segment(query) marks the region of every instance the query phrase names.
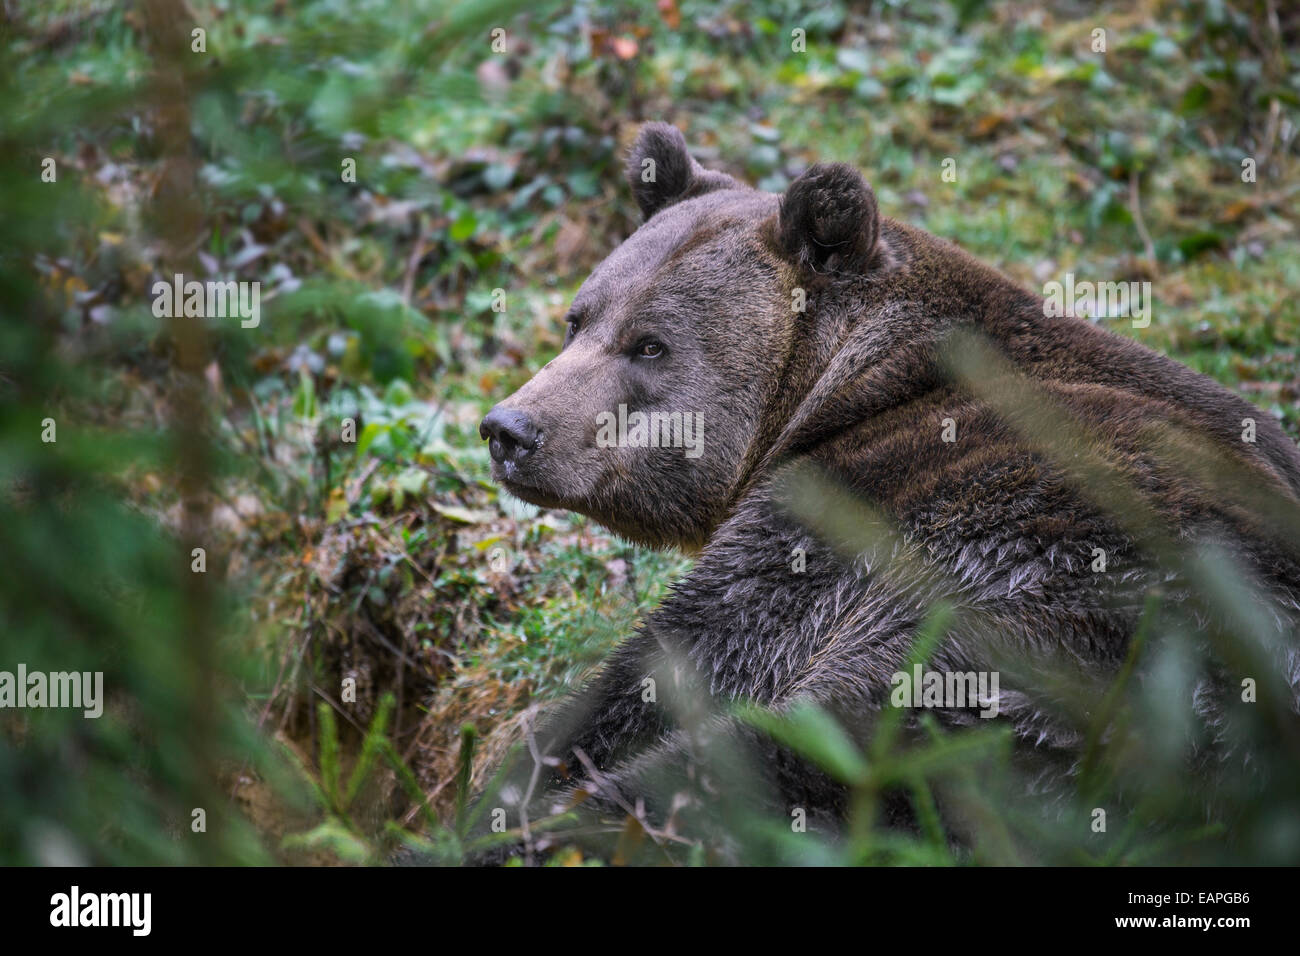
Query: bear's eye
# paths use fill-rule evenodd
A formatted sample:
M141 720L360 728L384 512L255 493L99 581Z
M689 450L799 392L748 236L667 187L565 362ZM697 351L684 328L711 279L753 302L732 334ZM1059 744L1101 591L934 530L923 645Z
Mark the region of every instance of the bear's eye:
M577 334L581 326L581 320L579 316L571 315L565 318L566 326L566 330L564 344L567 346Z
M639 343L636 349L636 356L642 358L656 358L662 356L665 350L663 344L655 340L649 339Z

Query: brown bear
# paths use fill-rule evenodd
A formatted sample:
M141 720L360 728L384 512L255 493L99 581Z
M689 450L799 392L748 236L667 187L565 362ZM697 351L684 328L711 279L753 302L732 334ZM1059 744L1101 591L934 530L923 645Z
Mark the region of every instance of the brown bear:
M845 816L846 787L734 715L733 704L745 701L782 711L807 700L829 712L855 740L867 740L933 604L944 601L954 614L926 666L935 673L1000 673L1001 685L934 711L946 725L966 725L992 713L1012 727L1019 748L1065 779L1076 769L1081 734L1046 706L1033 681L1047 663L1067 661L1081 678L1112 678L1121 668L1152 589L1203 633L1221 625L1224 612L1204 594L1186 550L1213 542L1258 589L1273 635L1271 663L1291 695L1300 689L1296 628L1300 599L1300 452L1269 417L1205 376L1085 320L1045 315L1044 300L934 235L879 215L874 193L857 171L843 164L814 164L778 197L699 166L675 127L653 122L643 127L629 155L627 177L646 221L588 277L573 301L562 352L482 420L497 482L525 502L583 513L636 543L694 553L694 568L579 693L557 709L537 733L532 756L494 798L517 825L584 795L595 813L636 813L651 826L679 816L684 792L714 808L729 798L710 783L709 760L735 760L758 772L764 783L740 799L787 817L796 807L832 831ZM1211 727L1224 727L1222 692L1236 677L1222 668L1205 674L1196 691L1197 710Z

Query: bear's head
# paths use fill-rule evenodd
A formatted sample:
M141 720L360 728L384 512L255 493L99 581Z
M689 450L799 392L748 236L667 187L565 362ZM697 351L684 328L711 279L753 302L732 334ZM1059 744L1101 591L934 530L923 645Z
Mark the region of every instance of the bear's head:
M838 164L812 166L781 197L752 189L723 174L705 170L689 155L682 134L672 126L654 122L643 127L628 157L627 176L645 222L591 273L572 302L563 350L518 391L494 407L479 426L490 445L494 479L515 496L540 506L569 509L589 516L631 540L656 547L700 548L726 514L799 400L788 385L809 289L833 276L866 272L879 254L879 222L874 194L854 168Z

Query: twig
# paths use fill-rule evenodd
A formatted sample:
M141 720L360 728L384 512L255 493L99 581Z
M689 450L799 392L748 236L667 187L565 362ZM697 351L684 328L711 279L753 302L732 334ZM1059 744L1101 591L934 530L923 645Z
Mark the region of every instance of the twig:
M337 257L320 236L309 221L305 218L299 218L298 229L315 249L319 253L324 256L335 269L351 280L359 281L359 276L348 264Z
M426 251L426 237L424 217L421 216L419 229L414 247L408 259L404 280L402 298L403 304L409 308L412 294L416 270Z
M1138 232L1144 244L1145 257L1150 265L1154 268L1155 262L1154 244L1144 222L1140 207L1138 180L1138 172L1134 169L1130 175L1130 209Z
M663 843L669 841L684 844L693 843L689 839L665 832L651 826L643 811L629 806L616 787L609 785L582 748L574 747L573 752L593 782L607 794L626 813L635 819L650 839L662 850L666 853Z
M532 866L532 840L528 817L528 808L537 784L543 764L541 755L537 747L532 721L536 710L530 707L523 716L525 739L530 754L534 762L528 785L520 805L521 833L523 838L526 864Z
M356 722L348 712L336 701L320 687L313 682L309 682L310 689L328 703L333 710L342 716L360 733L364 736L366 733L366 729Z

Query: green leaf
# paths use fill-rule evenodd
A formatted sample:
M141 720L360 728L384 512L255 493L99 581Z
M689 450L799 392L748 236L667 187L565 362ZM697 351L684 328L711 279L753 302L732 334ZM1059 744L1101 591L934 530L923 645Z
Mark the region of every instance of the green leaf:
M395 696L389 691L381 697L378 709L372 721L362 745L362 750L351 775L343 799L344 806L350 806L378 756L381 754L383 745L386 739L385 734L389 717L395 705Z
M466 524L480 524L489 522L495 518L495 514L491 511L471 509L453 505L447 505L434 501L433 506L435 511L451 520Z
M421 468L406 468L395 476L393 480L394 486L406 494L417 495L422 493L428 480L428 473Z
M476 231L478 224L477 219L472 212L467 211L461 214L453 223L449 231L449 236L453 241L462 242L471 237Z
M783 715L759 708L741 708L736 712L739 718L766 732L780 743L784 744L816 763L841 782L861 785L870 777L870 769L865 759L837 721L818 706L809 702L800 702Z
M410 386L405 380L398 378L389 382L384 394L384 403L394 406L404 406L414 401L414 395Z
M345 862L360 863L365 862L371 854L369 845L340 822L331 818L305 833L287 835L281 842L282 848L291 849L327 850Z
M315 417L317 413L317 405L313 378L306 369L299 369L299 383L295 395L293 406L293 412L297 417L307 419Z
M320 727L320 763L323 789L333 807L339 807L340 766L339 757L339 741L332 707L327 702L320 702L318 706L318 715Z
M358 441L356 451L357 457L364 456L373 443L380 435L390 431L394 427L388 424L368 423L363 429Z
M1207 230L1202 230L1181 238L1178 242L1178 248L1186 259L1191 259L1207 251L1224 247L1226 243L1224 238L1220 233Z

